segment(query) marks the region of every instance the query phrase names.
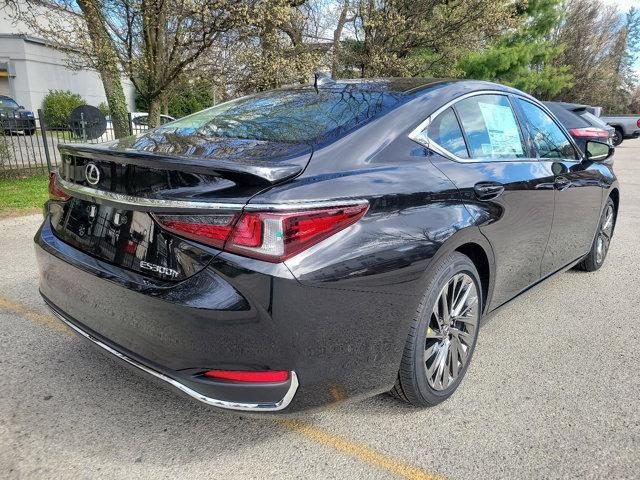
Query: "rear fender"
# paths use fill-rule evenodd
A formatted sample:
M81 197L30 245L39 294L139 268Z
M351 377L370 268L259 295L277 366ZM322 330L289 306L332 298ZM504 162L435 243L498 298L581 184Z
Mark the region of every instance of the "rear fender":
M482 285L483 297L483 311L487 314L493 293L495 275L494 274L496 266L494 253L490 243L481 232L478 226L473 225L459 230L452 235L445 241L431 260L430 265L434 265L439 261L454 252L459 251L468 245L476 245L480 247L487 259L488 271L486 273L488 277L488 285ZM431 279L432 271L430 267L425 273L423 280L425 287ZM476 265L481 276L483 275L478 265Z

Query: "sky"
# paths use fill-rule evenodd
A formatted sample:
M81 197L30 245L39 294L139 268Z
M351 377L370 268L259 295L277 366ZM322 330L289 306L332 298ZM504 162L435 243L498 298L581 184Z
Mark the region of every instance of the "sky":
M604 3L616 6L621 13L627 13L631 7L634 7L640 9L640 0L603 0ZM635 68L636 72L640 75L640 58L636 61Z
M621 12L626 12L632 7L640 8L640 0L603 0L605 4L616 5Z

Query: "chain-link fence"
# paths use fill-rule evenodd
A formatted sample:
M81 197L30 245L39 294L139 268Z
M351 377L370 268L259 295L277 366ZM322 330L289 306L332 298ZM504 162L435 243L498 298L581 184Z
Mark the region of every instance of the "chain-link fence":
M15 175L25 175L43 173L58 165L60 161L59 144L77 142L100 143L115 139L114 133L110 121L107 122L107 128L103 135L96 139L87 140L74 134L70 129L58 129L48 128L44 121L42 111L38 109L38 116L32 117L9 118L5 117L0 118L0 176ZM129 129L132 134L143 132L147 130L146 126L135 121L129 116Z

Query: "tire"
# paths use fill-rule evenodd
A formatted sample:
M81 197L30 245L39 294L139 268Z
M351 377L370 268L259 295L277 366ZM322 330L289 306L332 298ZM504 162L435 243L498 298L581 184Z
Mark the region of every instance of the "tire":
M613 200L609 197L606 203L600 218L597 231L590 251L587 255L577 266L578 269L589 272L598 270L605 262L615 226L617 212Z
M30 128L32 129L28 129L24 130L24 134L28 136L30 136L34 135L36 130L35 128Z
M622 130L618 127L615 127L615 133L613 134L612 141L614 146L619 146L623 141L623 134Z
M483 303L481 284L478 273L472 261L466 256L457 251L439 261L435 266L422 301L413 320L405 346L396 384L390 392L394 396L415 406L424 407L437 405L452 395L462 380L471 361L476 345ZM447 310L451 315L457 308L458 314L447 320L441 313ZM443 303L443 294L448 303Z

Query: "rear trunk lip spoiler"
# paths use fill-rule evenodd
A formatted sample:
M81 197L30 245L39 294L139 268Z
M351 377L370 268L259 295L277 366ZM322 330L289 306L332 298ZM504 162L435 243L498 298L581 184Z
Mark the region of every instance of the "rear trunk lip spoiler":
M106 161L134 165L161 170L173 170L211 175L221 171L232 176L249 177L259 184L275 184L297 176L304 170L303 166L283 160L279 162L271 162L265 161L264 165L250 164L218 159L164 155L136 150L109 150L91 145L75 144L77 145L62 144L57 146L61 154L66 155L80 157L96 161ZM311 146L307 154L292 157L288 160L302 157L306 158L305 165L312 153Z
M72 196L100 204L108 204L129 209L133 207L139 211L158 212L181 211L190 211L194 210L216 212L222 210L271 211L316 209L321 208L341 207L368 204L368 199L337 199L325 201L292 201L278 204L270 203L229 203L207 202L139 197L116 193L75 184L62 179L58 176L56 181L59 188Z

